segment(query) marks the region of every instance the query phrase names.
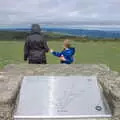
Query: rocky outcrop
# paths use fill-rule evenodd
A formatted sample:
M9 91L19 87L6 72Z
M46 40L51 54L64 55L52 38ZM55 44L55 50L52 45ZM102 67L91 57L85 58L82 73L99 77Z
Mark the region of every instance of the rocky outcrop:
M10 65L6 66L0 74L0 120L12 120L13 111L15 106L17 95L18 95L22 79L24 76L33 75L45 75L49 76L53 75L55 76L60 75L64 76L77 75L84 75L88 76L92 75L96 75L99 81L102 86L104 93L108 101L110 106L113 113L113 117L112 120L120 120L120 77L119 73L112 71L106 66L104 65L82 65L78 64L68 65L34 65L21 64L17 65Z

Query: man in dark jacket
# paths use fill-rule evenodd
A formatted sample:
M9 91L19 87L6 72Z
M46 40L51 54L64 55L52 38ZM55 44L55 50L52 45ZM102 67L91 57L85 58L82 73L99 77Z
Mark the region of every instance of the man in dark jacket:
M41 35L41 30L39 25L37 24L33 24L32 27L31 34L28 36L24 46L24 59L25 61L29 60L29 64L47 64L46 57L45 53L49 51L49 50L46 40L44 40L44 38L42 34Z

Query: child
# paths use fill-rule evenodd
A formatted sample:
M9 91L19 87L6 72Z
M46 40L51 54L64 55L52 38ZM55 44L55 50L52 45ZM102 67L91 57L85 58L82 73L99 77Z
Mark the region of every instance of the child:
M64 50L61 52L56 52L51 49L50 52L55 56L59 57L61 64L72 64L74 61L74 57L73 57L75 53L75 48L72 48L70 43L68 39L64 41Z

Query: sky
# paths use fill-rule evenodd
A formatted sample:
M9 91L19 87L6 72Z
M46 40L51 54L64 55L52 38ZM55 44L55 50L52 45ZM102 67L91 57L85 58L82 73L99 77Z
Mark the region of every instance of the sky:
M86 25L93 26L111 26L116 27L120 26L120 0L1 0L0 5L0 27L8 26L11 27L17 26L22 27L28 26L33 23L37 23L42 25L46 25L50 26L54 25L65 26L63 25L72 26L82 26Z

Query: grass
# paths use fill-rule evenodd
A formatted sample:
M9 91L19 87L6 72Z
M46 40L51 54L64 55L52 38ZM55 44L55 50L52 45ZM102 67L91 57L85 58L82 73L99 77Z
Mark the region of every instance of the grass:
M72 43L75 48L76 48L76 52L75 59L76 59L75 63L78 64L106 64L113 70L120 72L120 43L119 41L105 42L85 42L86 43L81 42L77 42L73 41ZM24 42L8 41L0 41L0 68L2 68L6 65L9 64L25 62L23 60L23 52ZM59 51L62 49L62 45L63 43L59 41L52 41L48 43L50 48L52 48L55 50ZM48 53L47 55L48 63L51 64L59 64L59 60L55 57Z

